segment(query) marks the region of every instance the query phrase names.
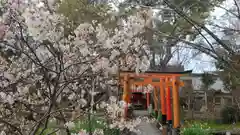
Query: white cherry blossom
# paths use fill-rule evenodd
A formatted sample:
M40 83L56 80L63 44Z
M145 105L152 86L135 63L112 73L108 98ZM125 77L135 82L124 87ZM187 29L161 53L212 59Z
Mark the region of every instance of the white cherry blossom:
M119 69L127 69L134 70L136 67L142 71L147 70L149 63L147 54L148 46L139 35L144 32L145 21L141 17L139 13L128 17L118 28L110 29L105 28L100 24L91 24L85 23L81 24L70 33L66 34L65 28L68 27L66 23L67 18L56 12L55 0L47 0L48 5L41 0L22 1L16 0L8 0L5 5L1 5L3 10L3 14L0 18L0 44L1 52L8 52L7 56L0 56L0 117L9 117L9 112L13 113L10 118L4 120L9 123L14 123L14 126L20 128L17 130L13 129L20 134L35 134L45 121L54 116L59 121L63 120L56 115L62 114L67 117L65 110L72 110L78 106L88 108L90 91L93 78L99 77L99 86L96 92L105 92L108 85L107 81L115 78L111 76L117 73ZM117 119L118 114L124 111L117 104L107 105L107 110L111 113L109 115L111 119ZM113 123L127 124L117 120ZM7 133L12 131L8 130Z

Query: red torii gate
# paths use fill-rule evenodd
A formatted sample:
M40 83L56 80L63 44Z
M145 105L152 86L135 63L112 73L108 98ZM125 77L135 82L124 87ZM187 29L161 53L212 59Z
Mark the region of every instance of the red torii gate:
M179 87L183 86L185 84L179 80L179 77L192 72L192 70L188 70L190 71L178 72L161 72L149 71L142 73L137 74L137 73L130 71L120 71L119 75L120 83L123 87L123 95L122 99L128 104L130 103L131 93L133 92L130 88L131 85L137 86L141 86L152 85L154 89L153 91L154 97L154 108L156 112L157 110L157 105L161 103L162 124L165 125L167 120L171 125L172 121L171 92L171 88L172 88L173 110L173 114L174 118L173 125L174 128L179 128L180 126L180 115L179 94ZM150 101L150 94L149 96L150 91L144 91L146 92L147 102L147 107L149 107ZM160 88L160 100L157 95L157 91L156 87ZM143 81L138 81L135 79L140 79L138 78L143 78ZM158 82L154 82L153 79L158 79L159 81ZM126 115L128 106L126 106L125 113Z

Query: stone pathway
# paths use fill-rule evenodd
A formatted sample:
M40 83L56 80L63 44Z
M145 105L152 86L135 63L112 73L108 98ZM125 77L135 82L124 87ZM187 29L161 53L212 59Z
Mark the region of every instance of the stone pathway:
M138 126L138 130L139 129L141 133L137 134L140 135L160 135L160 131L155 127L156 126L150 123L144 122L140 122L142 123Z
M138 127L136 128L139 129L141 133L137 134L140 135L160 135L160 133L159 129L157 129L156 125L153 123L149 123L145 121L142 121ZM148 112L146 111L135 110L133 113L135 114L133 115L137 117L140 116L148 116Z

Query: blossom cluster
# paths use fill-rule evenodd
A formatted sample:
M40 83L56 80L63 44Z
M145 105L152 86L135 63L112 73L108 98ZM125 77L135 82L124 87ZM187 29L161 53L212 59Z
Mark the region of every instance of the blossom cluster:
M22 1L16 0L6 0L1 3L2 16L0 18L0 51L5 55L0 55L0 112L1 119L7 123L14 123L13 127L20 127L16 129L8 132L27 134L36 132L38 128L42 126L43 121L47 121L51 117L55 117L62 120L57 114L66 115L64 110L70 110L76 108L83 108L90 104L89 96L93 78L100 76L100 85L97 91L104 90L108 85L104 79L111 78L111 74L116 74L119 69L136 69L143 71L147 70L149 63L148 57L149 51L147 43L141 38L141 34L145 32L145 20L141 18L140 14L130 16L125 20L120 20L121 22L117 28L107 29L100 23L94 21L91 23L82 23L69 33L65 31L69 26L65 22L70 20L57 12L57 6L53 0ZM2 129L8 129L9 125L4 125L5 128L0 127ZM117 106L112 106L113 110Z
M97 121L98 123L103 125L111 129L118 129L121 131L127 129L131 132L140 132L137 128L142 121L150 122L154 121L144 117L138 117L134 119L130 120L125 120L124 117L124 106L125 108L123 101L117 103L116 97L112 97L114 96L110 97L110 103L102 102L99 106L100 108L105 109L107 114L104 119L108 121L108 124L105 123L101 121ZM75 129L77 124L72 121L70 121L66 123L64 125L70 129ZM95 129L93 134L99 135L103 135L103 130L101 129ZM78 135L80 134L87 135L88 133L86 130L82 129L83 130L79 131Z

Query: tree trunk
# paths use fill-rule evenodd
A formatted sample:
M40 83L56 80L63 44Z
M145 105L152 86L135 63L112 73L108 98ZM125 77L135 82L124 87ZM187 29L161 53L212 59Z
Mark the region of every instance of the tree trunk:
M206 91L204 92L205 96L205 106L208 111L208 107L207 96L207 92Z
M194 107L195 103L195 99L193 99L191 105L191 111L192 121L194 118L194 111L195 111Z
M152 59L150 65L151 67L150 68L154 70L156 69L155 57L156 55L153 49L152 52Z
M191 95L189 93L188 98L188 111L192 110L191 109Z

